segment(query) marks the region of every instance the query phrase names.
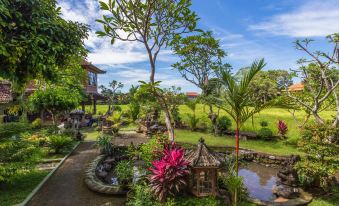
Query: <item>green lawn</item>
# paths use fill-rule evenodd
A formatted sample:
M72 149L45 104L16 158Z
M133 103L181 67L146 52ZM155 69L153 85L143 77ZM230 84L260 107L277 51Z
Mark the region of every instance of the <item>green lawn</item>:
M0 188L0 206L8 206L20 203L26 198L29 194L43 179L49 172L47 171L31 171L31 172L24 174L19 175L14 179L14 183L11 185L7 186L4 188Z
M261 127L259 123L262 121L267 121L269 125L267 126L276 134L277 132L277 123L279 119L285 121L288 126L288 131L287 135L289 139L295 142L299 137L299 129L297 124L293 117L286 109L274 108L263 110L263 111L255 115L252 124L252 120L247 121L242 128L243 131L258 131ZM209 111L208 107L201 104L197 105L196 113L201 120L200 121L205 124L209 126L210 122L208 118L208 111ZM187 123L187 114L191 113L191 111L186 105L182 105L178 108L183 121ZM326 119L332 119L336 113L334 111L326 111L319 114ZM97 105L97 111L101 113L106 113L108 106L106 105ZM298 111L295 113L299 121L300 120L304 119L306 114L302 111ZM123 111L127 111L129 105L120 105ZM219 110L221 115L227 115L223 110ZM86 109L87 110L92 108L89 105ZM232 128L233 130L235 125L233 122Z

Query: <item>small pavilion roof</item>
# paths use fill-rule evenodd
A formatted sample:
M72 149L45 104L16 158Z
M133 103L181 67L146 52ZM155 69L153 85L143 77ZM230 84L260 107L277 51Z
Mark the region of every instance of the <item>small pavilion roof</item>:
M186 154L186 159L192 167L197 167L199 168L204 167L208 168L209 167L219 167L221 163L220 162L217 157L213 154L206 145L203 138L200 138L197 146L194 150L190 151Z
M298 83L294 84L288 87L288 91L303 91L304 89L304 84L302 83Z

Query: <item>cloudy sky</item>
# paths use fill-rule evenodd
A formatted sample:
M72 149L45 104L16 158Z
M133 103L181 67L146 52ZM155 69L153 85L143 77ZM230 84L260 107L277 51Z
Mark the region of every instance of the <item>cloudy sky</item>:
M295 68L297 59L303 57L304 54L293 47L293 42L297 39L311 38L315 40L311 48L317 50L330 51L329 45L324 37L335 32L339 32L339 5L338 0L285 0L281 1L275 0L193 0L192 10L196 12L200 19L198 27L205 30L213 31L215 37L220 39L222 47L228 54L224 61L231 64L234 72L243 67L250 65L253 60L265 57L267 64L266 69L284 69ZM97 0L57 0L61 9L63 18L84 23L90 25L91 30L88 39L84 42L89 50L88 60L108 73L99 76L99 84L107 85L112 79L124 82L126 92L131 85L136 85L139 80L149 80L149 63L143 45L135 42L117 42L111 46L110 39L97 37L94 32L100 29L100 25L94 21L100 19L103 14L99 9L99 4ZM199 91L195 86L183 79L177 71L173 70L170 66L178 59L167 49L162 51L157 63L156 79L162 81L162 87L180 86L184 92L189 91Z

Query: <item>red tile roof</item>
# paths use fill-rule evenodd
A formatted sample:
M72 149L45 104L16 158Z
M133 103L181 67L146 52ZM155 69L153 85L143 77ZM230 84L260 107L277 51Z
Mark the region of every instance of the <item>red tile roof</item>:
M288 87L288 91L303 91L304 89L304 84L302 83L298 83L294 84Z
M11 83L8 81L0 81L0 104L4 104L12 101L13 100L11 88Z
M186 92L186 96L191 97L196 97L200 95L196 92Z

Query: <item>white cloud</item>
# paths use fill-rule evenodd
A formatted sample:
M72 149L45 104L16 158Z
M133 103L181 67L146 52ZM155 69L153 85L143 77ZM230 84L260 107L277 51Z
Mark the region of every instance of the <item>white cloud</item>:
M314 0L312 1L308 1L304 4L298 8L293 11L286 13L279 14L274 16L269 20L256 24L250 26L249 29L259 31L275 34L273 35L284 35L294 37L323 37L332 33L339 32L339 4L337 0L328 0L318 1Z

